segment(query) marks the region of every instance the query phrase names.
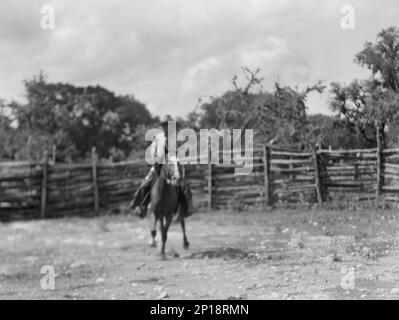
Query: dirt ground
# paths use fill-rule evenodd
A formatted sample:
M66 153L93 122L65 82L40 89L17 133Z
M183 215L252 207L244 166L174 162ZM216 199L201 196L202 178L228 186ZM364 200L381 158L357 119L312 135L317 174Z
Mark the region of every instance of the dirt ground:
M198 213L187 220L187 232L191 247L187 251L182 248L182 237L179 223L171 226L167 246L167 261L160 260L155 249L148 247L148 221L125 215L115 215L89 219L75 218L41 221L15 222L0 225L0 299L274 299L399 299L399 253L398 249L399 229L398 211L305 211L275 210L271 212L218 212ZM54 266L55 274L55 290L42 290L41 285L41 268L46 265Z

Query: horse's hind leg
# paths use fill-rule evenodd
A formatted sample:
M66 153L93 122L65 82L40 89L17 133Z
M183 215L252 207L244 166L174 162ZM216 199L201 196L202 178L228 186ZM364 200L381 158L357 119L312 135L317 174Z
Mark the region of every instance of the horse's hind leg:
M180 222L183 234L183 245L184 249L188 249L189 247L189 243L187 239L185 227L185 220L183 215L181 213L180 218Z
M154 213L151 214L150 227L151 228L150 231L151 237L149 241L149 246L152 247L156 247L156 243L155 239L156 235L156 226L157 220Z

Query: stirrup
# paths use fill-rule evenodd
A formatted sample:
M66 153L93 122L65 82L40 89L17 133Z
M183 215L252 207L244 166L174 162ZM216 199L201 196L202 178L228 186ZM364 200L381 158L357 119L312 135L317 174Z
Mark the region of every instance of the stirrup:
M137 216L141 218L145 218L145 217L147 213L147 212L146 208L142 208L138 206L134 209L133 213Z

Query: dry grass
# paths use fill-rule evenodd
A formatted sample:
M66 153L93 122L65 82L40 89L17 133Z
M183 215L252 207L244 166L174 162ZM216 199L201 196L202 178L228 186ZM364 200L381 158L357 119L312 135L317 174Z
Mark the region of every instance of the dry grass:
M308 211L276 210L272 212L222 212L200 213L187 220L187 231L191 247L187 252L182 247L181 233L177 224L171 228L167 245L168 261L161 261L154 250L147 247L148 233L147 222L130 216L108 216L90 219L74 218L42 221L17 222L0 225L0 299L155 299L159 297L177 299L320 299L373 298L392 299L399 298L399 258L397 243L399 235L397 211ZM56 272L56 290L43 291L40 286L40 270L43 265L53 265ZM355 289L345 291L340 284L343 276L351 267L355 272Z

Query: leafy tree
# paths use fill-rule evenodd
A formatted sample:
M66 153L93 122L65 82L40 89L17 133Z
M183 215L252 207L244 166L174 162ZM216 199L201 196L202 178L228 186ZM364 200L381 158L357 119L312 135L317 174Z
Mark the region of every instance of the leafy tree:
M378 34L376 43L366 42L363 50L358 53L355 58L356 62L372 71L372 80L386 89L392 90L398 94L399 88L399 29L395 27L390 27L383 30Z
M355 60L357 63L368 68L371 72L370 78L366 80L355 80L346 86L341 85L338 83L332 83L331 90L332 96L331 107L352 130L358 130L368 142L371 146L376 144L376 127L380 126L383 143L387 142L386 136L393 127L397 125L399 110L398 104L399 100L399 29L391 27L381 31L378 35L376 43L366 42L362 51L356 55Z
M334 149L371 148L370 144L360 133L357 127L348 127L345 122L334 116L319 114L314 115L309 115L308 118L307 132L305 135L305 139L310 139L312 143L319 146L324 149L328 149L330 148Z
M299 148L300 149L307 148L303 138L308 126L306 99L308 94L313 91L321 92L325 89L320 83L300 91L287 86L282 86L276 82L273 92L262 91L261 83L263 79L258 76L260 69L252 71L247 68L242 68L243 73L248 83L244 87L240 87L237 82L238 77L234 75L232 82L234 89L226 92L221 97L211 97L210 101L200 105L199 109L189 115L189 121L198 127L205 128L239 128L243 131L248 128L254 129L256 142L263 143L276 143L280 145Z
M96 147L100 157L107 157L112 156L119 159L126 157L132 150L138 147L134 138L136 128L142 125L146 126L156 121L144 105L132 96L117 96L112 92L100 86L75 87L69 84L47 82L45 76L41 73L32 79L25 81L27 104L21 104L13 102L9 104L18 125L18 130L30 144L34 146L35 154L29 156L29 151L24 155L30 158L41 158L43 149L51 149L52 145L57 145L57 156L60 160L84 158L89 156L92 147Z
M3 109L4 109L4 101L0 100L0 159L6 159L11 157L12 152L10 144L11 130L11 122L9 118L5 116Z

